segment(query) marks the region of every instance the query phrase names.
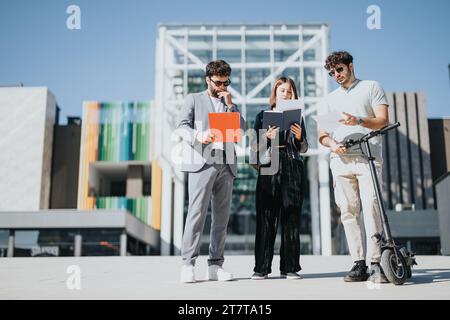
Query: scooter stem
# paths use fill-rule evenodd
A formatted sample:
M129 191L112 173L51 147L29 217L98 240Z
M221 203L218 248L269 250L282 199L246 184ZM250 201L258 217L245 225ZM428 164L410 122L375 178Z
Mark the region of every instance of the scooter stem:
M381 189L376 169L374 162L375 159L372 155L369 145L368 139L364 139L364 145L366 150L369 163L370 170L375 191L382 222L383 230L386 242L389 244L393 244L393 241L384 205L381 195Z

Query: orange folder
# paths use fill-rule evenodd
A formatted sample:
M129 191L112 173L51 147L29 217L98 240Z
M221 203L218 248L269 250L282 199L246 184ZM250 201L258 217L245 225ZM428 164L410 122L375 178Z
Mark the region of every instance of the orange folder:
M221 113L209 113L209 119L210 129L212 133L216 135L214 142L241 142L240 121L240 112L223 112Z

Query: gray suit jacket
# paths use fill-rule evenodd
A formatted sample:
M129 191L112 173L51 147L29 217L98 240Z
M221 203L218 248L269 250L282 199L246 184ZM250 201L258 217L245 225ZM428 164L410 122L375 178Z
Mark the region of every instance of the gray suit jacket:
M209 129L209 119L208 114L215 111L211 99L206 91L190 94L186 96L180 115L179 124L177 130L181 130L180 134L185 142L183 148L183 160L181 168L183 172L199 172L211 158L212 144L203 144L194 139L197 133ZM236 176L237 168L237 161L234 143L224 143L226 162L228 164L233 175ZM241 115L241 129L245 131L245 122ZM233 105L230 112L239 112L237 106ZM229 111L223 103L222 112Z

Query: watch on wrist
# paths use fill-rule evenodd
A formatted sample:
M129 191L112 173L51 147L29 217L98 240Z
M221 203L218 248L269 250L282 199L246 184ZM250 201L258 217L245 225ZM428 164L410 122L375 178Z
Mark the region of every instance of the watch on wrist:
M363 118L362 117L358 117L357 119L357 123L358 125L362 125L364 122Z

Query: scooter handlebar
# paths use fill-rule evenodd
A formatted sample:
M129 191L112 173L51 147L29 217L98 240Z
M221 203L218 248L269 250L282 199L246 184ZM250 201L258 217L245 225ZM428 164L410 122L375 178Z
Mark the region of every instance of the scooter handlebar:
M381 134L383 134L392 129L396 128L400 126L400 122L395 122L397 123L392 124L380 129L379 132Z
M344 142L344 147L349 148L355 145L360 144L363 142L368 140L376 136L384 134L391 130L396 128L400 126L400 122L396 122L396 123L386 126L378 130L375 130L370 132L359 139L357 140L350 139Z

